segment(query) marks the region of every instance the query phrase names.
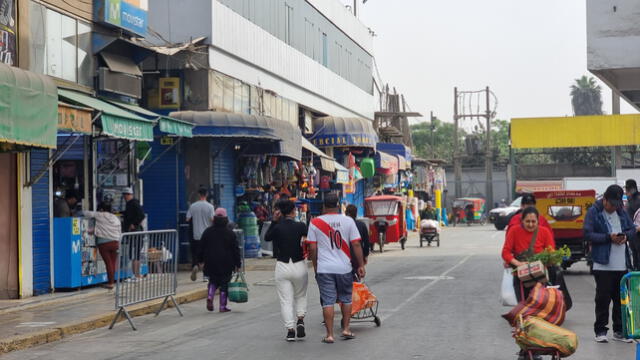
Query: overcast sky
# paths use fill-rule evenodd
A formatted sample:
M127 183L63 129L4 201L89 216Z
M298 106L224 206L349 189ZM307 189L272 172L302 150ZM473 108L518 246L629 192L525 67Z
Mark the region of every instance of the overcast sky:
M572 115L569 88L574 79L588 73L586 65L586 0L531 0L527 1L499 0L369 0L358 8L360 20L375 32L375 54L382 79L404 94L412 110L421 112L425 117L420 121L426 121L430 110L443 120L452 121L454 85L461 90L477 90L489 85L498 98L497 118L506 119L521 117L559 116ZM611 113L611 91L602 82L605 113ZM635 112L623 99L622 114Z

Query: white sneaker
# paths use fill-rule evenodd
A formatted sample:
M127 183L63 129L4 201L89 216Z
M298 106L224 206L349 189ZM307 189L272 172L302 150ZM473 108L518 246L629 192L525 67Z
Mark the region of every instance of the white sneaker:
M605 332L605 334L600 334L595 336L595 341L598 343L608 343L608 339Z
M612 339L616 341L618 341L628 343L632 343L633 341L633 339L631 339L625 338L621 332L614 332L613 335Z

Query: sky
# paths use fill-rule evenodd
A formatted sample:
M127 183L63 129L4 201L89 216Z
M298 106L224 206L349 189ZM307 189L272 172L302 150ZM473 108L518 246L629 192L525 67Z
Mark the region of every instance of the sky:
M586 0L482 0L369 0L358 7L360 20L375 32L374 43L374 55L383 81L404 94L411 110L421 112L424 116L420 121L428 121L430 110L443 121L453 121L453 90L456 85L459 90L479 90L489 86L498 98L497 118L504 119L519 117L572 116L569 92L574 79L590 74L587 69ZM601 82L605 113L611 113L611 90ZM622 100L621 113L636 113L634 109ZM347 4L353 1L341 0Z

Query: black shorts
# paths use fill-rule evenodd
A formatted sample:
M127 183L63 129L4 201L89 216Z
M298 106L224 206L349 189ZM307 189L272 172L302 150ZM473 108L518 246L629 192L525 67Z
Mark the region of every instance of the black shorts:
M192 239L190 242L190 249L191 253L192 265L193 266L203 263L204 260L202 250L201 240L196 240Z
M129 260L135 260L139 261L141 258L141 254L143 246L143 241L138 241L137 239L134 241L130 241L128 245Z

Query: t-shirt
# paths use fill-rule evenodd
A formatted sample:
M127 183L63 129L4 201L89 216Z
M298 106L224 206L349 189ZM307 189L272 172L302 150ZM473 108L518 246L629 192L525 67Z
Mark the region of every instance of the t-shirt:
M352 272L351 257L351 242L360 242L360 236L354 220L347 216L340 214L327 214L313 219L309 225L307 241L313 243L317 243L317 273L344 274Z
M604 271L623 271L627 270L626 261L626 244L619 244L611 243L611 248L609 260L609 264L605 265L594 262L593 266L593 270ZM619 215L615 211L610 214L603 210L602 214L607 221L610 233L621 233L622 229Z
M193 224L193 236L194 240L200 240L204 231L209 227L210 227L215 214L215 210L212 204L211 204L205 200L199 200L191 205L187 213L187 219L191 219Z

